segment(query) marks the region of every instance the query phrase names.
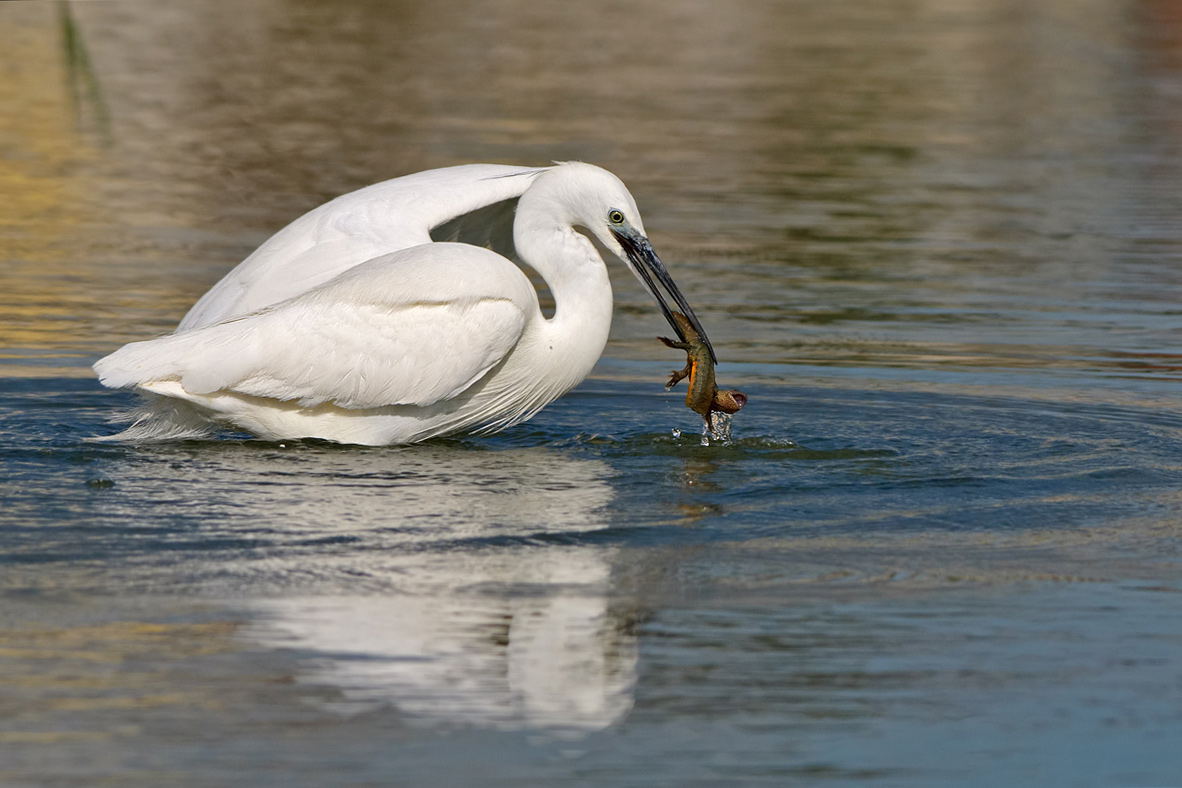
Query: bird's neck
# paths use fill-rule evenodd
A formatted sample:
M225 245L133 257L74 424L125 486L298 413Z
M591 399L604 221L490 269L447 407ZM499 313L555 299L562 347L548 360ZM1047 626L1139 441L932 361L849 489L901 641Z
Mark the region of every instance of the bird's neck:
M539 349L552 356L576 377L572 386L589 373L603 351L610 330L612 311L612 291L604 262L589 239L574 230L571 226L550 222L531 221L519 214L515 227L515 242L519 257L538 272L548 285L555 302L554 315L539 327L539 338L545 345Z

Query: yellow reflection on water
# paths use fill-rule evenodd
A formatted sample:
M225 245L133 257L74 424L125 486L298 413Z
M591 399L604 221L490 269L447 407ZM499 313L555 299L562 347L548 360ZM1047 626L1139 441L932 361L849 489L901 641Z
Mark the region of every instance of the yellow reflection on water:
M48 4L9 4L0 13L0 33L9 52L1 62L4 72L0 82L0 105L11 109L0 113L0 194L4 195L5 208L0 214L0 237L3 243L3 257L10 261L23 260L34 264L61 263L69 248L60 240L94 220L81 196L88 186L83 166L93 160L93 149L80 139L75 124L62 53L62 32L55 8Z
M133 727L90 727L88 713L118 710L127 712L164 707L215 710L224 702L198 682L186 681L179 663L191 658L239 650L233 638L239 625L226 621L185 624L121 621L87 625L58 627L20 626L0 629L0 680L6 688L8 724L0 734L0 744L47 744L108 739L140 732Z
M84 270L78 264L79 250L100 225L102 216L91 197L98 189L93 167L97 151L78 130L64 46L79 46L64 33L68 19L61 7L46 3L10 3L0 10L0 36L8 51L0 61L0 105L11 109L0 113L0 194L5 202L0 217L0 366L4 375L45 374L47 368L65 367L65 374L83 374L85 367L72 360L81 354L72 327L80 314L90 313L94 298ZM21 358L36 355L36 365L21 366Z

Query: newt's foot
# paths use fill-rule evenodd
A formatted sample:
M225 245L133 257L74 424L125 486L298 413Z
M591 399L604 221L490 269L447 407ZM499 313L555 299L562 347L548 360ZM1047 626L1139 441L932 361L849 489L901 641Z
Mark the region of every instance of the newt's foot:
M692 369L692 364L688 364L683 370L675 370L671 371L669 380L665 386L666 390L670 390L681 380L690 376Z
M693 358L689 355L691 347L688 343L675 341L665 337L658 337L659 340L669 347L682 350L687 352L687 363L684 369L671 371L671 375L669 380L665 385L666 390L670 390L681 380L691 376L693 369Z

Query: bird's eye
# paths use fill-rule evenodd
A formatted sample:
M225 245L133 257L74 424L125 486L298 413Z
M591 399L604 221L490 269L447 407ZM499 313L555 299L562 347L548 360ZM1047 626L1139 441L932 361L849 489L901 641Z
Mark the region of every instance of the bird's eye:
M624 219L624 215L620 211L616 210L611 210L608 215L609 221L613 224L619 225L623 223Z

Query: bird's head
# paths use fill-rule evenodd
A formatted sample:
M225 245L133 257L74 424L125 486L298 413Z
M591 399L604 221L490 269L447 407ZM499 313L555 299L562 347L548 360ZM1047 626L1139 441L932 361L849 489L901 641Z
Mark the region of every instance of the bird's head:
M645 233L641 217L634 199L619 178L600 167L583 163L563 163L554 169L562 171L560 202L568 209L571 224L585 229L627 266L651 294L667 320L682 340L686 338L673 316L673 309L666 299L667 295L686 317L710 352L712 359L717 361L710 341L693 311L656 254Z

